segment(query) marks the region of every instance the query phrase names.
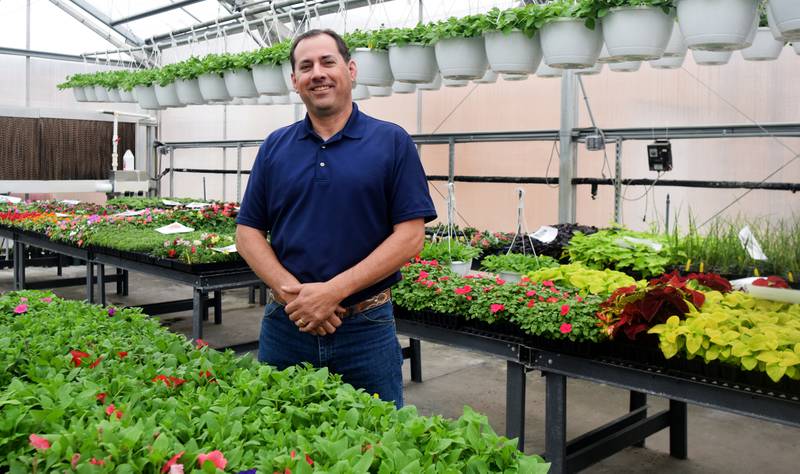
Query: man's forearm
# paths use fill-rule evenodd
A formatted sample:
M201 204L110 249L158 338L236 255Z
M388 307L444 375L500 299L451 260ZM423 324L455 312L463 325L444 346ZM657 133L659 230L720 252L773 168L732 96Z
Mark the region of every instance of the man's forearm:
M404 222L395 226L394 232L363 260L354 266L336 276L328 282L339 294L343 299L380 281L395 272L410 259L420 252L424 243L424 221L420 219Z
M299 283L295 276L290 273L280 262L271 246L267 241L264 234L257 229L242 225L237 225L236 238L237 251L259 277L263 281L283 298L281 287Z

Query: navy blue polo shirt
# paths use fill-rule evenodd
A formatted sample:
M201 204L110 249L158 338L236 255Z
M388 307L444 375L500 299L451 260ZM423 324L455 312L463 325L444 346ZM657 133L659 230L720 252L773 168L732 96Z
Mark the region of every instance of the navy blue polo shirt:
M303 120L272 132L261 146L252 169L236 223L269 232L271 245L282 265L302 283L325 282L355 265L366 257L392 233L393 225L416 218L424 218L427 223L436 218L425 175L415 146L409 135L399 126L367 116L353 103L353 111L344 128L325 142L314 131L308 116ZM365 299L401 280L397 273L345 299L342 304L347 306Z

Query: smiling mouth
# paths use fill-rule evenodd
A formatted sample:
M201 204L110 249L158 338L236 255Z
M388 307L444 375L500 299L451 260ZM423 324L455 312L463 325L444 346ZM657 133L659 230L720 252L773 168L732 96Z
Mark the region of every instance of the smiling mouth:
M311 88L311 91L316 92L322 92L327 91L333 88L333 86L329 85L320 85L322 86L318 86Z

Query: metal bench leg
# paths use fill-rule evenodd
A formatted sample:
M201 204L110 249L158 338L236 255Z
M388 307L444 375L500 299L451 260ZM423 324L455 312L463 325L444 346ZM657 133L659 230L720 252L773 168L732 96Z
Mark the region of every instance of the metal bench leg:
M688 455L688 434L687 411L687 406L685 402L673 400L669 400L670 424L670 429L669 434L670 438L670 455L675 458L680 459L687 459Z
M506 408L506 436L511 439L518 438L518 449L524 452L524 442L526 391L526 373L525 366L516 362L507 361Z
M248 289L248 304L255 304L255 299L256 285L251 285Z
M127 270L123 270L123 279L122 296L128 296L129 294L129 271Z
M117 295L121 295L123 292L123 271L121 268L117 267L116 269L115 267L116 282L116 286L115 290Z
M630 390L629 411L631 412L635 411L640 408L647 406L647 394L641 392L631 391ZM633 445L633 446L642 448L645 447L645 440L642 441ZM644 412L645 418L646 418L647 413L646 409Z
M86 294L87 300L90 304L94 303L94 263L87 261L86 264Z
M203 315L207 315L207 294L202 290L195 288L193 291L193 303L192 326L192 339L198 339L203 337Z
M102 306L106 306L107 302L105 283L106 285L105 274L105 264L98 264L98 274L97 279L99 295L100 303Z
M422 382L421 353L421 340L412 338L410 340L410 363L411 379L413 382L420 383Z
M545 444L546 458L551 464L550 474L562 474L566 472L566 426L567 414L566 377L560 374L546 373L546 431Z
M222 290L216 290L213 292L214 306L214 324L222 324Z

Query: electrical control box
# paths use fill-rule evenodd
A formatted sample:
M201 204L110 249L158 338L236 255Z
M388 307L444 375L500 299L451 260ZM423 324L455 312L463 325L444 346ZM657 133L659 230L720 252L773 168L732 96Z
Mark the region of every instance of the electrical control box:
M649 170L654 171L663 172L672 170L672 162L671 143L667 140L656 140L653 144L647 145L648 154Z

